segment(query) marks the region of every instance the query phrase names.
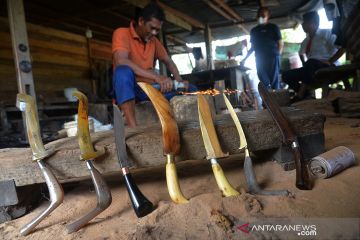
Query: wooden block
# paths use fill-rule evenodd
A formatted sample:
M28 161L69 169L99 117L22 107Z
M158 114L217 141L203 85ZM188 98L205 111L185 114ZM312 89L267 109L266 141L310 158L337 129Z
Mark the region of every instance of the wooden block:
M165 157L163 156L161 128L159 124L150 126L140 127L133 129L126 129L126 140L129 158L133 161L135 168L140 168L156 166L160 166L165 164ZM254 151L278 148L281 146L282 136L280 131L267 110L260 111L251 111L238 113L241 122L247 139L250 151ZM31 151L28 147L18 149L0 149L0 181L5 180L14 179L17 186L27 185L36 183L45 182L37 165L31 161ZM63 139L47 144L47 146L54 146L58 151L46 161L61 182L75 181L84 178L89 178L89 174L84 162L79 161L80 152L76 137ZM181 142L181 152L177 159L179 161L191 159L205 159L206 153L204 147L198 122L182 123L179 127ZM94 162L100 173L108 174L121 171L117 159L113 131L99 132L91 135L95 148L99 149L105 146L106 150L106 154ZM298 109L290 108L285 108L284 113L289 119L298 135L303 136L314 134L323 133L324 124L325 118L319 114L306 112ZM230 115L221 115L216 117L215 124L216 129L222 150L231 154L239 153L239 137L235 126Z
M179 95L181 96L177 96L173 97L170 101L170 104L173 110L175 118L177 122L182 122L199 121L198 111L197 96L195 95ZM213 119L214 118L216 114L214 102L214 97L209 95L204 95L208 102L212 115ZM222 95L218 95L222 97L223 99Z

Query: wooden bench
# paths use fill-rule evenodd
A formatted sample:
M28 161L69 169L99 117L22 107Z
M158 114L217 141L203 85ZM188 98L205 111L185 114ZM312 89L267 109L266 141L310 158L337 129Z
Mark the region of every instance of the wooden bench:
M165 165L165 159L163 155L161 128L159 123L151 126L139 127L135 129L126 129L126 140L129 157L134 164L134 168L145 168ZM238 113L241 122L246 135L250 152L274 149L282 149L282 136L276 124L266 109L261 111L250 111ZM18 148L16 149L0 149L0 181L14 180L17 186L23 186L38 183L43 183L44 179L37 164L31 161L31 148ZM77 181L84 178L89 178L89 174L84 163L79 161L80 151L76 137L57 140L46 145L55 147L56 153L50 157L46 161L60 182L68 182ZM323 133L325 118L322 114L308 112L294 108L282 108L302 141L304 157L308 159L324 152L324 137ZM179 124L181 144L181 152L176 161L205 159L206 154L198 122L187 122ZM106 154L97 160L95 164L99 171L105 175L121 171L117 159L113 130L92 134L92 141L97 149L106 147ZM217 115L215 123L220 143L224 152L231 154L240 153L238 132L229 114L224 115ZM278 159L284 165L293 162L292 156Z

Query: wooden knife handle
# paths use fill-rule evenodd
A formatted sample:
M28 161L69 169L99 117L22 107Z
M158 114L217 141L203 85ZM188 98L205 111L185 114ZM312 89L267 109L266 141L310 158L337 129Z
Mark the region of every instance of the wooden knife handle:
M174 117L174 114L168 101L162 94L161 92L157 90L150 84L143 82L139 82L137 83L147 95L151 101L156 111L162 126L163 141L163 145L164 153L167 154L177 155L180 151L180 140L178 128L177 123Z

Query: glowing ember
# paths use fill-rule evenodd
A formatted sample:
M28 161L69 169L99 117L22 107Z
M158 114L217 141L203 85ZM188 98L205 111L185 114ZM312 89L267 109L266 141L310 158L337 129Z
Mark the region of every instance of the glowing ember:
M180 94L185 95L195 95L199 94L206 95L210 95L214 96L222 93L219 90L215 89L208 89L208 90L192 92L180 92ZM237 92L241 93L241 91L236 89L232 90L233 89L227 89L222 92L229 95L230 94L237 93Z

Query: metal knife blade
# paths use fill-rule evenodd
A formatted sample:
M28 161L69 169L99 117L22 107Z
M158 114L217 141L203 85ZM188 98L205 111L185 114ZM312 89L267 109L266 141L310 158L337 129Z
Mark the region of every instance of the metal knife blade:
M207 101L204 96L203 96L199 94L198 97L198 106L199 118L200 126L204 143L207 154L207 159L219 158L226 157L229 155L224 153L223 153L218 139L217 136L213 122L210 109Z
M118 160L121 168L127 168L132 166L132 163L129 161L126 149L125 136L125 128L122 114L120 110L117 105L113 105L114 123L114 129L115 141L117 153Z
M230 102L224 93L223 95L225 102L226 105L233 120L235 124L239 134L240 140L240 147L238 148L242 149L247 147L247 143L244 132L237 115L236 114Z

